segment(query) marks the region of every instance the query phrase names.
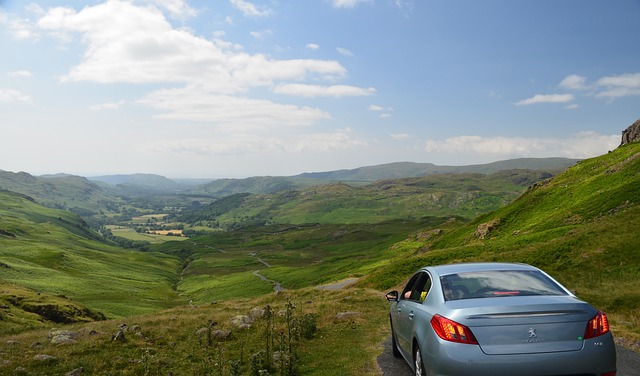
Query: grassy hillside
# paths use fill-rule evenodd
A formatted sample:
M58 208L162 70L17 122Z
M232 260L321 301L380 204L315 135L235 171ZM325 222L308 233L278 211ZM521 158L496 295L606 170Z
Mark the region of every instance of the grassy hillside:
M640 143L634 143L617 149L607 155L583 161L554 178L537 184L509 205L479 217L469 224L442 231L440 235L425 242L407 241L396 246L406 257L394 260L367 276L365 285L384 290L400 284L409 273L424 265L465 261L506 261L530 263L546 270L583 298L610 314L615 333L627 338L640 339L640 238L637 233L640 226Z
M441 225L448 218L431 218L430 222L420 221L391 221L373 225L362 224L348 225L274 225L236 231L222 232L215 235L199 237L186 242L172 242L157 246L153 249L177 256L184 260L178 290L198 304L237 297L250 298L274 291L274 282L278 282L281 287L288 290L317 286L338 280L365 275L375 265L394 256L390 246L406 237L407 233L418 231L426 226ZM257 276L256 271L263 277Z
M21 193L29 196L39 203L48 207L73 211L83 216L88 216L103 212L115 212L120 200L103 191L98 185L82 177L70 175L53 175L46 177L36 177L24 172L16 173L0 170L0 189Z
M480 214L503 206L519 195L532 183L551 176L545 172L529 170L509 170L491 174L440 174L417 178L382 180L363 186L356 186L340 183L328 184L266 195L238 194L226 197L214 203L192 212L181 215L178 220L185 222L203 221L225 228L230 228L251 224L301 224L305 223L338 224L375 223L399 219L416 219L432 216L459 216L471 219Z
M48 296L54 296L79 303L108 317L121 317L170 307L183 302L174 290L179 262L176 258L158 253L143 253L125 250L106 244L75 214L65 211L47 208L37 204L26 196L0 190L0 283L16 286ZM20 305L11 303L9 309L22 309ZM0 330L10 320L0 321Z

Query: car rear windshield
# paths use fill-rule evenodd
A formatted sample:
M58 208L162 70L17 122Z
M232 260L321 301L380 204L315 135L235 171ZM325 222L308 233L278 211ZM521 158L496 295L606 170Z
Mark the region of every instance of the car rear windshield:
M567 295L567 293L556 283L544 274L538 271L524 271L500 270L498 271L490 271L468 272L453 274L442 276L440 278L446 300L453 300L494 297L525 296L544 295Z

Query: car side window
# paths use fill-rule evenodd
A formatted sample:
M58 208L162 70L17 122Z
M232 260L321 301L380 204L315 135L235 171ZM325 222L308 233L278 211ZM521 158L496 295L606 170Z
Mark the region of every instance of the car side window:
M401 295L401 299L410 300L418 302L423 302L431 287L431 280L429 274L425 272L419 272L413 276L407 284Z

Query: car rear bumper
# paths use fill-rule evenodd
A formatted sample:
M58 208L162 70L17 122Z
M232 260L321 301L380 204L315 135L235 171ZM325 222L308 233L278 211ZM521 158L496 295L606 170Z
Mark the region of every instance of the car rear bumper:
M579 351L527 354L499 355L485 355L479 346L444 342L439 343L436 347L425 344L421 345L421 349L437 349L437 353L431 353L423 350L424 365L429 376L462 376L466 375L481 376L563 376L598 376L616 370L616 356L613 338L610 333L599 337L583 341L584 345Z

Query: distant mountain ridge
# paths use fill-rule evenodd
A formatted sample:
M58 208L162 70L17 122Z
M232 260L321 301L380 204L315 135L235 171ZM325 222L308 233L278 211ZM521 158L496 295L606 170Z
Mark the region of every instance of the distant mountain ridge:
M177 184L176 182L163 176L154 174L146 174L138 173L136 174L122 174L112 175L94 176L88 177L89 180L94 181L102 182L116 186L117 185L127 185L140 186L154 188L166 188L170 189L175 187Z
M238 179L219 179L204 183L200 179L186 184L183 180L178 182L160 175L152 174L124 174L84 177L62 173L49 175L35 176L25 172L12 172L0 170L0 188L28 195L49 207L71 210L82 215L89 215L97 210L108 212L113 211L113 203L118 202L120 197L146 197L152 194L174 194L197 195L219 198L241 193L262 194L269 194L340 182L355 185L363 185L380 180L423 177L436 174L469 173L491 174L496 172L508 170L525 170L544 171L555 174L575 164L579 160L564 158L521 158L484 164L464 166L440 166L430 163L401 162L361 167L355 169L305 173L293 176L261 176Z
M269 194L291 189L297 189L334 182L355 183L370 183L378 180L423 177L436 174L471 173L489 174L507 170L526 170L545 171L556 174L577 163L580 159L554 158L523 158L499 161L486 164L459 166L440 166L430 163L400 162L333 171L304 173L288 177L254 177L243 179L220 179L201 186L197 188L198 192L220 197L241 193Z
M548 170L554 172L559 172L575 164L580 159L556 158L522 158L499 161L486 164L456 166L438 165L430 163L400 162L362 167L354 169L312 173L302 173L293 177L353 181L365 181L369 182L384 179L419 177L435 174L458 173L479 173L488 174L500 171L516 169L541 170Z

